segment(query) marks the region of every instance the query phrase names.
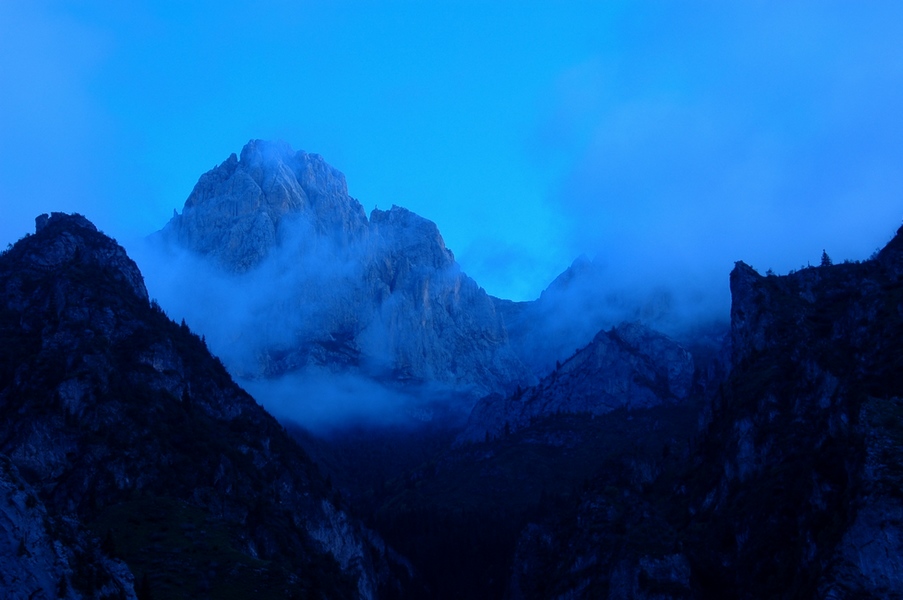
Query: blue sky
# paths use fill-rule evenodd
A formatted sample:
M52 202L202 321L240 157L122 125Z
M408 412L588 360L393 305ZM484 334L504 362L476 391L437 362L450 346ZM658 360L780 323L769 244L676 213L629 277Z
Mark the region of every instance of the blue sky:
M823 248L836 259L864 259L891 237L903 217L903 4L896 2L652 2L320 2L16 1L0 2L0 242L6 245L32 229L34 215L53 210L80 211L123 243L158 229L182 206L197 178L252 138L284 139L297 149L319 153L346 174L350 192L368 209L399 204L435 221L466 271L491 293L515 299L533 298L580 253L595 257L609 268L613 286L641 281L690 281L725 298L728 272L736 259L781 272L818 260Z

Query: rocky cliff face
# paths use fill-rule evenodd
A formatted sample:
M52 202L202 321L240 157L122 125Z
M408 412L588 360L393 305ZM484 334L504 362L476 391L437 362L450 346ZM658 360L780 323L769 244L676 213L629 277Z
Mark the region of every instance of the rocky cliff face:
M840 542L832 551L819 582L818 592L821 598L837 599L869 594L879 597L899 597L903 588L903 504L900 497L903 481L900 475L900 467L903 463L903 402L899 397L891 398L871 398L863 405L859 415L865 431L865 461L855 505L857 509L848 528L843 532Z
M243 148L240 158L233 154L220 165L202 176L186 201L182 214L176 214L163 231L185 247L210 258L224 269L235 272L245 272L260 264L286 236L303 235L308 239L292 240L295 244L332 244L337 249L360 241L367 234L367 220L362 206L348 195L344 175L331 167L319 155L295 152L284 142L270 143L254 139Z
M365 354L376 359L402 377L443 382L462 387L476 386L478 392L501 389L526 377L525 368L508 346L507 333L488 295L471 279L461 272L451 252L447 250L436 225L402 208L394 207L388 211L373 211L370 221L372 242L366 280L371 296L378 298L373 314L364 316L369 323L358 338Z
M877 594L883 598L901 594L899 554L895 550L901 532L893 517L902 506L888 494L900 457L891 450L899 433L895 424L902 389L900 336L903 330L903 281L894 266L899 260L900 233L875 260L805 269L783 277L763 277L741 262L731 274L732 306L732 374L719 399L707 442L711 458L718 447L720 475L692 508L711 521L723 537L706 564L725 581L771 594L793 587L795 596L846 597ZM865 550L864 536L884 550L881 559Z
M528 426L533 419L560 413L602 415L619 408L638 409L686 400L690 393L694 374L694 362L689 352L665 336L636 323L625 323L609 331L599 332L590 344L576 353L535 386L508 396L491 395L480 400L474 408L459 441L479 441Z
M234 155L201 178L184 206L157 237L206 258L233 276L234 288L222 295L245 296L252 289L255 301L234 307L235 323L223 342L223 353L233 370L249 376L276 376L295 371L316 370L349 371L391 381L436 383L482 394L530 379L528 371L509 346L506 330L491 298L471 279L462 273L433 223L397 206L387 211L374 210L368 220L359 203L347 194L343 176L315 155L292 151L286 144L251 141L237 159ZM175 294L192 295L192 286L203 285L194 271L177 281ZM204 331L206 307L187 306L186 318ZM226 346L249 348L247 355L233 360ZM229 307L243 300L216 296L210 300ZM212 332L228 318L209 325ZM171 293L161 290L156 294L165 298Z
M375 597L383 564L369 534L344 512L308 457L254 400L234 384L220 362L211 356L200 338L170 321L156 305L149 303L140 272L124 251L81 216L56 213L38 219L38 231L0 256L0 453L35 491L35 500L54 519L76 519L104 541L106 556L120 556L143 584L169 594L168 585L185 586L179 593L214 594L223 586L257 586L272 597L323 592L330 597ZM52 553L25 539L25 551L44 558L30 564L37 591L74 568L71 557L85 554L78 537L73 545L56 536ZM11 510L5 512L18 532L27 531L34 511ZM81 593L91 598L105 589L107 579L95 577ZM207 561L224 566L211 577Z

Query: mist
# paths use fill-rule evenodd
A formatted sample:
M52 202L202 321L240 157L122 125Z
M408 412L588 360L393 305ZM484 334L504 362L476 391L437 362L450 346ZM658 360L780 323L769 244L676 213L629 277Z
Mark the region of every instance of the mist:
M470 388L398 375L391 351L394 337L419 334L391 318L395 296L375 297L366 282L372 274L377 241L365 237L356 242L338 244L316 231L312 224L300 217L285 219L275 243L259 263L243 273L228 270L211 255L202 256L180 246L167 229L130 244L130 252L142 271L150 294L175 321L184 320L223 361L235 379L275 416L322 434L350 427L416 426L440 420L444 425L463 421L479 395ZM557 360L565 360L600 331L626 321L639 321L676 337L713 322L726 322L727 314L712 298L718 295L696 290L685 281L611 278L612 266L582 256L532 303L496 303L512 347L533 373L533 379L512 379L508 385L528 384L550 371ZM454 263L426 273L423 301L449 287L457 289L460 275Z
M454 410L455 402L448 402L446 397L454 392L439 387L413 386L406 388L377 381L359 374L323 372L292 373L269 379L244 379L240 377L235 380L278 419L291 422L323 436L359 427L372 428L413 428L439 421L445 426L464 422L468 413L469 404L458 404L458 410Z
M632 289L664 285L676 298L699 298L725 312L728 305L727 276L735 261L742 260L761 270L780 273L818 262L823 249L836 260L863 260L889 240L903 217L903 125L896 114L903 96L903 65L895 48L899 37L899 8L877 2L868 10L823 3L762 4L728 3L704 7L681 4L659 6L653 15L638 7L623 13L624 34L557 76L548 93L531 148L539 165L561 164L546 199L558 215L573 253L584 252L605 268L610 287Z
M233 377L274 415L320 433L356 426L418 426L440 418L444 424L463 422L477 396L468 386L457 386L398 374L393 352L400 336L411 335L404 326L393 326L397 297L373 297L374 257L384 240L365 237L349 243L336 243L299 215L282 220L277 240L259 263L243 273L230 271L211 255L203 256L181 247L167 229L129 244L129 252L142 270L149 293L174 321L184 320L195 333L203 336L212 353L221 358ZM460 274L455 264L428 271L429 295L455 285Z

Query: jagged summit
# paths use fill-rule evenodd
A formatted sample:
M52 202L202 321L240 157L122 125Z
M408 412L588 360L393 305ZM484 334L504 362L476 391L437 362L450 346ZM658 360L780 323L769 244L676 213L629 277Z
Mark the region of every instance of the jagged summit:
M35 232L39 233L47 227L51 222L55 224L65 223L73 227L79 227L96 232L97 228L86 218L82 215L75 213L70 214L59 212L54 212L49 215L44 213L35 218Z
M239 157L233 154L217 167L201 176L185 203L182 214L174 216L164 230L164 235L173 237L180 245L200 254L209 256L229 272L245 272L259 264L291 227L299 228L309 235L324 238L339 246L357 242L366 236L367 220L362 205L349 196L344 175L326 163L320 155L294 151L287 143L252 140L243 148Z
M394 255L408 255L436 268L446 268L454 263L454 256L446 247L436 224L396 204L386 211L374 209L368 219L360 203L348 195L345 176L327 163L322 156L294 150L283 141L250 140L238 157L234 154L218 166L201 176L185 203L182 215L176 213L164 229L164 235L174 237L178 244L199 254L208 256L228 271L242 273L257 267L278 245L290 246L302 253L325 250L346 258L349 252L369 253L374 249L364 245L373 237L375 250L386 250Z
M553 295L567 293L572 286L581 286L585 288L596 288L604 276L604 269L584 254L580 254L567 269L557 276L541 294L540 298L548 299Z
M529 380L528 370L510 347L505 326L489 295L461 271L435 223L397 205L386 211L375 209L368 220L360 203L348 195L344 176L317 155L294 151L287 143L251 140L237 158L235 154L200 178L180 215L175 215L156 239L213 264L233 278L227 285L240 287L208 301L235 308L236 324L221 337L206 332L234 371L249 377L269 376L314 369L335 373L352 371L383 380L434 383L472 389L479 395ZM216 294L215 285L202 288L196 268L177 283L179 297ZM190 305L184 317L204 331L206 306ZM243 356L230 359L241 339ZM208 328L222 330L222 318ZM253 303L242 301L253 288Z

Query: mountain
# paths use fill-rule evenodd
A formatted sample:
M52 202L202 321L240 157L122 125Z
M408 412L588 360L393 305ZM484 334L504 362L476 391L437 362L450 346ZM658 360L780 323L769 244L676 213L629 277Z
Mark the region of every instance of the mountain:
M588 258L581 255L543 291L537 300L517 302L494 297L497 308L504 318L512 347L533 372L541 376L550 373L556 362L566 359L577 349L584 347L598 331L614 325L612 312L602 292L606 289L604 270Z
M597 473L570 504L524 528L519 536L508 589L510 598L903 598L903 480L901 476L903 430L903 229L873 260L808 268L783 276L763 276L739 261L730 276L732 299L728 373L710 387L702 426L682 456L666 452L646 477L638 478L628 456Z
M255 140L248 143L239 157L233 156L200 178L182 209L155 238L164 253L186 250L194 257L202 257L172 283L173 291L160 290L166 298L205 297L226 309L212 320L204 307L182 302L186 318L204 330L235 372L254 377L272 377L294 372L352 372L388 382L435 384L480 395L530 380L530 372L509 346L506 328L490 296L460 270L435 224L403 208L375 209L367 219L359 202L348 195L344 176L315 155L294 151L286 144ZM217 275L201 275L205 265L215 266ZM160 269L173 269L174 260L167 259ZM234 321L222 317L235 313Z
M693 358L687 350L665 336L636 323L624 323L608 331L600 331L592 342L557 367L536 386L505 396L494 394L481 399L472 411L465 429L459 437L459 441L478 441L527 427L534 419L561 413L593 415L601 415L619 408L630 410L686 401L691 393L695 370Z
M240 158L233 154L218 167L202 175L186 201L181 215L175 214L164 230L183 246L195 252L209 257L226 270L244 272L256 267L281 243L289 243L286 237L294 234L293 227L301 227L306 239L290 241L306 248L322 244L334 250L345 249L367 238L368 226L363 207L348 194L344 175L327 164L321 156L300 151L296 153L286 143L252 140L242 149Z
M903 595L901 539L900 456L894 449L902 441L900 425L903 372L903 229L872 261L812 267L783 277L763 277L742 262L731 273L732 372L718 411L729 416L713 419L707 442L720 445L722 471L712 479L703 501L695 506L723 537L718 546L707 536L701 537L713 546L709 560L725 565L712 573L737 585L760 589L766 594L785 590L828 597Z
M379 587L392 579L391 551L342 508L342 501L284 429L232 380L223 366L187 326L174 324L148 296L140 271L124 250L81 216L55 213L38 217L36 231L0 255L0 462L3 466L0 490L6 497L0 545L13 530L22 538L16 557L7 555L1 571L7 597L57 597L108 597L134 597L135 586L143 597L287 597L374 598Z
M718 329L687 329L673 338L649 327L675 315L667 293L631 305L623 294L601 294L606 272L596 262L580 258L534 302L516 303L491 298L460 270L434 224L398 206L366 215L346 191L343 177L317 157L277 144L254 142L203 177L183 209L155 239L193 323L207 315L205 339L172 322L147 294L142 275L123 249L78 215L39 216L36 231L0 255L0 549L0 585L8 598L283 597L744 599L902 598L903 583L903 229L870 261L822 265L775 277L738 262L730 275L730 329L718 348ZM231 369L263 376L291 374L353 374L436 399L449 389L465 390L474 404L468 420L352 427L323 435L280 425L237 385L206 344L224 349ZM334 397L293 386L292 401L330 405Z
M617 287L612 284L609 269L600 259L592 260L582 254L544 290L536 300L519 302L494 298L497 309L504 318L511 346L536 375L543 376L551 372L557 362L561 362L589 343L600 330L609 329L623 322L637 322L655 330L663 332L685 344L706 345L714 350L727 330L726 321L717 319L717 313L706 305L699 305L698 298L686 298L686 289L692 289L689 283L681 282L672 288L651 282ZM684 290L683 295L675 293L674 287Z

